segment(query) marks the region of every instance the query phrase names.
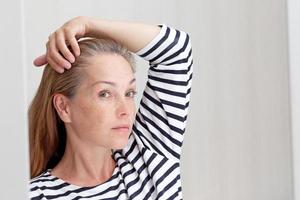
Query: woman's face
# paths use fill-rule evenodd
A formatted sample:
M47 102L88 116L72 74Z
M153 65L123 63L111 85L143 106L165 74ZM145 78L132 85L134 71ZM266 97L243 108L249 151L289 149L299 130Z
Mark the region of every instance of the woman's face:
M84 68L86 71L86 75L74 98L70 102L70 117L71 121L69 124L72 130L80 139L88 144L106 147L106 148L119 149L123 148L127 144L129 135L131 131L133 122L135 115L135 104L134 97L136 89L136 82L130 65L122 56L113 54L101 54L89 58L89 66Z

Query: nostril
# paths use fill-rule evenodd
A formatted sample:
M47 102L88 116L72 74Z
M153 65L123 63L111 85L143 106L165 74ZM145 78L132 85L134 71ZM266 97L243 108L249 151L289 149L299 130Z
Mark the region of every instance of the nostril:
M120 116L123 116L128 114L126 112L122 112L121 114L120 112Z
M118 116L123 116L128 114L128 112L125 106L122 106L121 108L120 106L117 112Z

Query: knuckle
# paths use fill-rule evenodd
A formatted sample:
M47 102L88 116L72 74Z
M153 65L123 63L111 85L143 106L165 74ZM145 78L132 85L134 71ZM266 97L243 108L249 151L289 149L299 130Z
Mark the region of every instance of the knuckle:
M48 40L51 40L53 37L53 33L52 33L48 36Z
M60 34L60 31L58 30L57 29L54 33L57 38Z
M69 41L70 40L73 38L73 33L72 35L71 31L67 32L66 33L66 37Z
M63 46L60 50L61 53L65 56L67 53L66 49L65 49Z
M67 25L66 25L61 28L61 29L63 33L68 33L68 29Z

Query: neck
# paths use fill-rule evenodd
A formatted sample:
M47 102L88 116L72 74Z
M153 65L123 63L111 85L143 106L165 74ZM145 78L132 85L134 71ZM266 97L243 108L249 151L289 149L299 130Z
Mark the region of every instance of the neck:
M64 156L55 168L51 172L53 175L58 177L69 183L76 185L89 186L93 186L100 183L104 182L110 178L115 168L115 162L111 155L112 155L111 149L106 148L97 146L93 147L92 145L79 140L72 140L67 139L67 141Z

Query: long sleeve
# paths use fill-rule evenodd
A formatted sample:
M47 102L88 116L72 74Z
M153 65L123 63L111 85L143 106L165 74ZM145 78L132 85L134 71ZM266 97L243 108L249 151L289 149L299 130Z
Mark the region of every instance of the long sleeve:
M161 30L157 36L146 46L136 53L138 55L149 62L150 67L148 71L148 80L140 104L133 127L133 134L138 144L146 148L170 159L179 160L183 143L190 97L192 78L193 63L191 43L188 34L165 25L160 25Z
M30 199L115 199L122 200L133 199L143 199L148 200L152 199L163 200L167 199L178 200L183 198L181 185L180 164L179 163L186 125L187 116L190 97L193 62L192 57L191 43L188 35L184 32L172 28L165 25L161 25L161 30L156 37L136 54L149 61L150 66L148 70L148 80L140 104L129 140L126 148L114 150L113 157L116 162L116 166L110 179L100 184L90 187L83 187L71 184L51 174L51 169L49 169L39 176L31 180L30 185Z

